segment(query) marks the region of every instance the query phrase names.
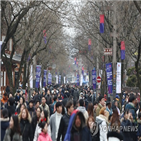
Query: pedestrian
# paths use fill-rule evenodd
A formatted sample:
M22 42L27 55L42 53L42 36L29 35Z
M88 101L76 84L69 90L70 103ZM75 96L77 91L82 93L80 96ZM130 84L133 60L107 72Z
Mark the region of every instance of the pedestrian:
M116 108L114 110L113 108L113 113L111 118L110 129L109 127L110 130L107 135L107 137L108 141L119 141L123 140L123 137L121 132L120 131L120 121L119 117L120 119L118 112Z
M29 106L27 107L28 111L30 113L31 119L33 117L35 110L33 105L34 101L32 100L29 101Z
M39 126L42 121L43 123L43 121L47 123L48 123L48 115L48 111L44 110L41 112L41 113L39 121L36 126L35 133L34 132L34 137L33 141L37 141L39 136L39 135L42 131L41 127ZM50 125L48 124L48 128L47 126L48 130L49 137L50 135L51 137Z
M96 116L98 116L101 109L102 108L105 106L105 100L103 96L99 96L98 99L98 105L96 111Z
M9 125L9 123L8 110L5 108L4 108L1 113L2 118L0 118L1 126L1 141L3 141L3 140L5 133L5 132Z
M88 116L90 116L94 117L93 109L93 105L94 104L90 103L89 102L87 110L88 114Z
M103 141L107 141L107 135L108 129L107 131L108 121L109 113L107 112L105 107L104 107L100 109L99 116L96 117L96 123L97 123L99 127L99 131L98 140Z
M108 97L106 103L106 109L109 113L109 115L112 115L113 113L111 106L111 102L110 97Z
M46 104L50 106L51 102L52 104L52 99L50 94L50 90L47 90L46 103Z
M6 92L3 94L3 98L1 99L1 103L5 104L8 100L8 94Z
M129 98L129 102L130 103L126 104L125 110L129 109L132 114L134 122L136 123L137 121L136 109L137 99L135 95L131 95Z
M56 111L52 116L51 114L50 121L51 135L52 141L56 141L58 134L59 127L62 115L61 112L62 114L62 103L61 102L57 102L56 105Z
M32 118L31 127L32 125L33 137L35 132L36 126L38 124L40 117L40 115L42 111L41 107L39 107L36 109L36 113Z
M93 113L94 117L94 120L96 120L96 111L98 106L98 102L96 100L94 103Z
M19 115L20 125L22 135L23 141L33 141L33 136L31 124L31 117L27 109L25 107Z
M49 107L46 103L46 99L43 95L42 100L42 102L40 106L43 112L45 109L48 113L48 121L49 123L50 111Z
M18 89L15 96L15 102L16 106L17 106L21 96L20 94L20 90Z
M74 108L73 101L68 101L66 105L67 113L68 114L64 114L61 119L59 127L57 141L60 141L60 137L62 141L64 141L64 139L68 126L71 114L73 112Z
M78 105L77 110L81 111L83 114L85 118L86 123L85 121L86 124L87 122L88 116L88 112L87 112L85 107L85 103L83 99L80 99L79 102L79 107Z
M15 101L13 97L10 97L8 100L8 108L7 106L9 118L15 113L15 104L14 106Z
M55 107L54 109L54 107L57 101L57 96L54 96L53 98L53 102L50 106L50 114L51 116L54 112Z
M138 120L137 121L138 125L137 138L139 141L141 141L141 113L139 113L138 116Z
M95 141L95 137L93 135L95 131L95 121L93 116L89 116L89 117L87 121L87 125L90 130L91 134L92 141Z
M121 131L123 135L123 141L134 141L132 137L133 134L131 130L128 130L128 128L132 129L130 128L133 127L132 120L133 122L133 119L132 114L129 110L128 108L127 111L126 109L124 113L124 117L125 118L121 119L121 128L122 126Z
M18 104L16 107L16 111L19 115L21 106L23 103L27 108L26 102L25 104L25 99L22 97L21 96Z
M47 126L48 128L47 123L47 122L44 121L39 123L39 127L41 128L41 133L39 134L38 141L52 141L52 139L51 138L47 132Z
M9 128L7 128L4 138L5 139L0 141L24 141L22 139L22 135L21 134L19 122L18 117L17 115L12 115L10 119L9 126Z
M118 102L119 101L115 100L112 105L112 109L117 108L118 113L120 116L120 111L118 106Z
M85 118L82 112L77 110L75 110L75 112L74 110L70 119L66 135L65 136L64 141L91 141L91 135L90 131L86 125L85 122Z

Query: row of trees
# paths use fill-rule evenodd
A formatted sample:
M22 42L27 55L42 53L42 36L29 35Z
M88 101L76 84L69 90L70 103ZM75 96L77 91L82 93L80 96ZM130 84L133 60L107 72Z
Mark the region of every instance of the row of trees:
M67 2L59 1L55 2L51 1L28 1L24 2L20 1L1 1L2 13L2 32L5 37L2 47L1 52L4 57L3 60L8 76L11 91L14 93L19 84L17 80L15 86L13 83L12 70L12 59L15 53L17 52L21 54L21 58L19 70L17 78L18 81L24 68L23 81L23 87L24 89L29 79L30 67L34 62L34 60L38 64L42 65L42 69L46 69L53 64L58 64L57 68L60 73L63 69L59 67L61 63L61 60L67 60L67 50L63 44L64 40L63 27L67 26L62 23L61 19L67 11ZM12 50L9 59L7 56L4 49L8 49L10 38L13 42ZM43 36L43 29L46 34L46 41L44 41ZM64 61L64 66L67 66L67 61Z
M117 49L117 62L122 62L122 81L123 83L123 79L124 69L127 68L131 61L135 62L136 77L137 81L137 85L140 89L141 92L141 81L139 73L139 67L141 64L140 54L141 54L141 19L141 7L140 9L141 2L131 1L125 1L127 2L122 1L116 2L118 1L102 1L100 2L90 0L80 5L75 5L77 6L72 5L73 13L72 11L73 24L70 20L70 25L74 27L76 32L76 37L75 35L74 41L75 47L79 50L87 50L87 52L83 53L84 54L79 54L82 58L84 61L84 57L89 63L86 64L87 68L90 62L91 65L92 66L90 70L94 67L97 67L96 62L105 73L105 63L112 62L112 56L107 56L103 57L104 48L112 48L113 46L113 37L111 34L114 30L114 16L116 16L117 35L116 39ZM120 49L121 41L125 41L126 51L126 58L123 62L120 58ZM100 34L99 28L100 20L100 14L105 14L104 33ZM92 44L91 49L89 52L88 49L88 39L92 39ZM113 6L116 5L116 13L114 13L114 11ZM106 79L104 81L105 90L103 91L106 91ZM103 78L106 78L104 73L103 74Z

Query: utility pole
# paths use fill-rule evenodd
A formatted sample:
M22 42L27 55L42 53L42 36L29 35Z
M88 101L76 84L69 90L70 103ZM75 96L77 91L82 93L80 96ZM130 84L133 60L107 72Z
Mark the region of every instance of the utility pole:
M117 48L116 50L117 44L116 44L117 30L116 15L116 8L117 10L116 6L116 2L113 7L114 12L113 16L114 14L113 19L114 17L113 22L113 97L115 97L116 93L116 60L117 62L116 56L116 52Z
M113 62L112 60L113 68L113 97L110 98L114 98L116 94L116 63L117 61L116 56L116 52L117 48L116 50L117 46L116 39L118 37L117 30L117 19L116 21L117 15L117 4L116 6L117 2L115 2L113 6L109 7L111 6L103 7L100 9L103 11L110 10L108 11L112 10L113 12L113 33L111 33L111 36L113 36L113 52L112 50L113 54Z

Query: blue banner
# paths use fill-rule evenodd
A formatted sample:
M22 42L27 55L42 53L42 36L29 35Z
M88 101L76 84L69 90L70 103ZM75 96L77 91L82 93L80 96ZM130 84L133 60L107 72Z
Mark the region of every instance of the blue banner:
M95 67L93 71L92 69L92 77L93 89L96 89L96 72Z
M59 84L61 84L61 75L59 75Z
M50 73L48 73L48 84L51 85L52 83L52 74Z
M77 86L81 85L80 84L79 78L79 74L77 74Z
M47 70L44 70L44 74L43 81L43 87L47 86L46 85L47 74Z
M36 80L35 87L38 88L39 88L40 80L41 71L41 67L42 66L38 65L36 67Z
M112 81L113 78L112 73L112 63L108 63L107 65L106 63L106 68L107 80L108 90L109 94L111 94L113 90L113 86Z

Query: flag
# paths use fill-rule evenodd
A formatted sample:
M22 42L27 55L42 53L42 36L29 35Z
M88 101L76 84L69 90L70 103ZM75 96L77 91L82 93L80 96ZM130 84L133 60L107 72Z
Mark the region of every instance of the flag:
M78 68L78 62L76 62L77 66Z
M104 15L100 15L100 33L104 33Z
M89 39L88 42L88 49L90 52L91 46L91 39Z
M125 58L125 45L124 41L121 41L121 60L124 60Z
M43 38L46 45L47 41L46 30L43 30Z
M75 65L76 63L76 58L74 59L75 61Z

